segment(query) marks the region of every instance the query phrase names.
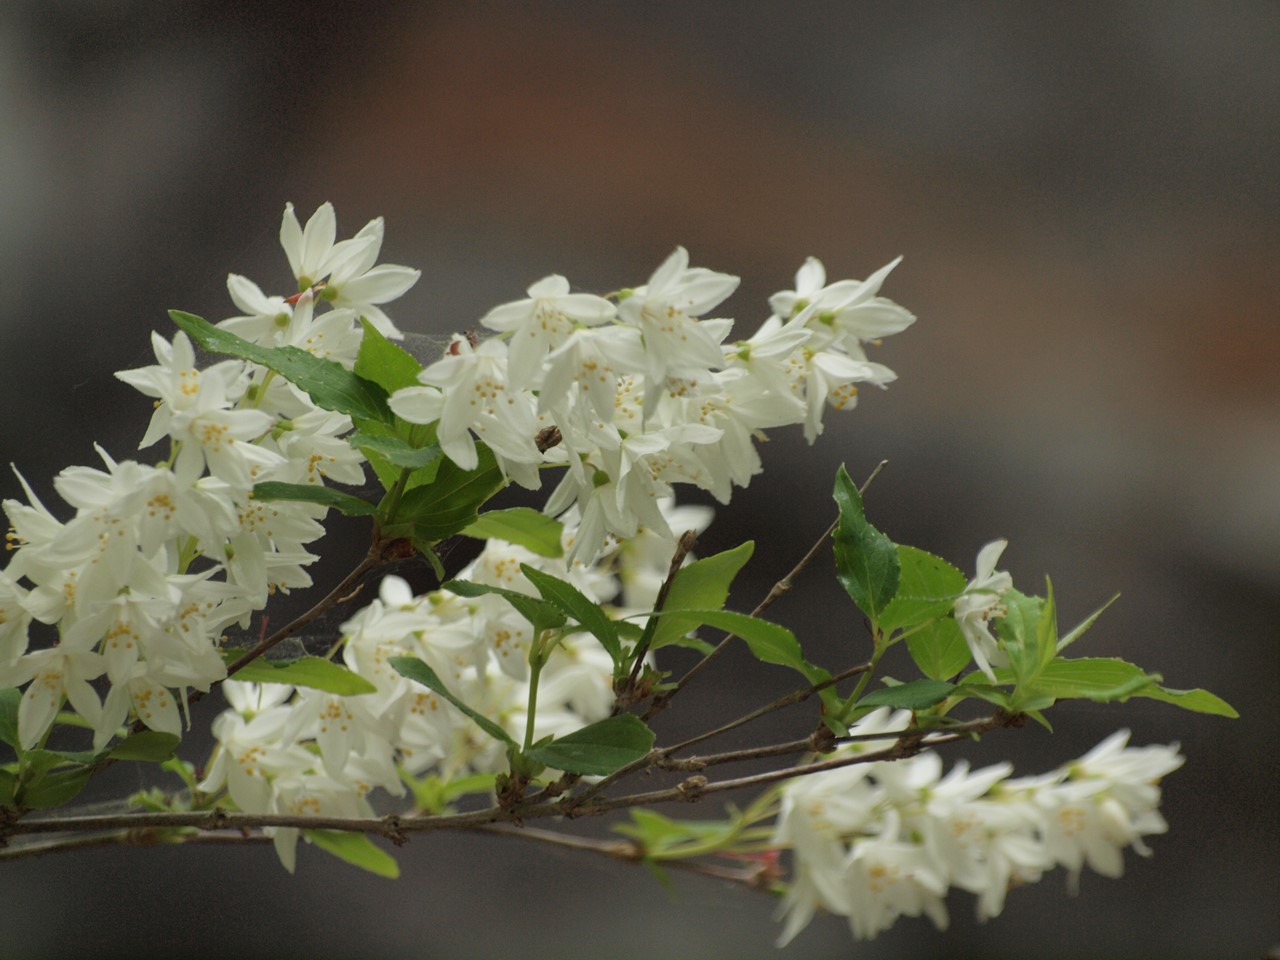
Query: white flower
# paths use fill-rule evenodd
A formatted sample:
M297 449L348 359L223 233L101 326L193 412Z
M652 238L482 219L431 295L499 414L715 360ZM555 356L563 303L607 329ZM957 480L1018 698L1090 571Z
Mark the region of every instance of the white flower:
M537 388L538 374L545 356L563 344L579 325L588 327L607 322L617 313L611 302L595 295L570 293L569 282L562 276L552 274L527 288L529 299L508 303L494 308L480 320L481 325L502 333L510 334L509 373L511 386L515 388Z
M264 471L283 462L280 456L248 442L261 436L273 425L274 417L260 410L232 409L246 387L244 363L231 360L200 370L195 367L193 347L185 334L179 331L171 344L153 333L153 345L158 365L116 373L117 377L145 394L161 401L139 446L144 449L166 435L182 443L173 471L183 482L194 482L207 463L210 472L246 490L263 477Z
M64 701L69 701L79 715L95 728L100 727L102 715L101 703L89 682L102 674L104 669L103 657L84 646L64 643L51 648L26 653L7 668L0 669L0 689L19 686L31 680L20 701L18 711L18 730L19 744L23 750L31 750L39 743L51 726Z
M300 225L291 202L286 204L280 231L280 241L288 259L293 275L297 278L299 291L309 288L343 267L351 260L380 244L380 235L370 230L371 223L354 238L336 243L336 216L332 204L327 202L318 207L303 229Z
M252 342L272 346L276 345L291 323L294 311L291 303L282 296L267 296L257 284L245 277L235 274L229 274L227 280L228 293L234 303L245 314L222 320L217 326Z
M502 467L524 486L536 488L539 482L534 465L543 459L534 442L537 429L532 395L511 389L507 381L507 345L499 339L490 339L473 348L465 337L455 336L449 354L419 373L419 381L438 390L443 402L436 400L431 391L411 387L396 392L389 401L393 412L411 422L429 423L438 417L437 437L443 453L464 470L473 470L478 464L478 455L472 435L473 431L494 453Z
M701 268L689 268L688 252L679 246L651 276L648 283L632 291L618 305L619 318L641 330L646 356L645 416L651 415L664 383L669 376L691 378L707 375L709 371L723 367L724 361L719 339L711 332L717 328L699 324L695 319L727 298L737 287L739 278Z
M979 552L976 564L976 573L954 605L954 617L979 668L991 681L995 679L992 664L1001 665L1004 657L988 624L991 618L1004 615L1000 599L1012 586L1011 576L1006 572L994 570L1008 540L1001 539L987 544Z

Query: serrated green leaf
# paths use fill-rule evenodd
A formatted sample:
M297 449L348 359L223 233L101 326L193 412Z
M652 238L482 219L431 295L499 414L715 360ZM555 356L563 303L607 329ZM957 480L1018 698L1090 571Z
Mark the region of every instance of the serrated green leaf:
M652 731L633 714L619 714L597 722L544 745L531 747L524 755L546 766L567 772L585 775L607 775L624 766L647 755L652 747L655 737Z
M500 596L507 600L518 613L532 625L535 633L563 626L566 621L565 613L553 603L512 590L464 580L449 580L441 587L459 596L470 597L477 597L489 594Z
M838 471L834 497L839 509L839 521L833 538L838 580L861 610L878 626L881 616L899 590L900 568L897 548L893 541L866 521L861 496L842 465Z
M107 757L114 760L153 762L164 762L172 757L182 739L177 735L151 730L143 730L129 736L109 750Z
M1126 699L1160 680L1159 674L1148 674L1136 665L1117 658L1056 658L1038 672L1033 682L1018 690L1029 701L1035 697L1050 697L1054 699L1081 698L1101 702ZM994 671L996 684L1015 683L1016 675L1010 670L1001 668Z
M253 492L254 499L265 501L296 501L314 503L337 510L346 516L367 516L375 513L378 505L332 488L317 484L297 484L272 481L266 481L254 485Z
M616 665L620 663L621 649L616 622L606 615L600 605L592 601L571 584L523 563L520 569L546 601L551 603L597 638Z
M912 627L945 616L953 607L955 602L967 585L966 577L961 571L943 559L918 548L897 544L897 550L900 570L899 585L892 601L887 604L879 620L879 626L883 631Z
M822 683L831 679L831 674L825 669L809 662L803 655L800 645L792 631L778 624L742 613L725 610L697 610L693 611L665 611L661 614L663 621L672 620L679 622L681 634L704 625L717 628L742 639L760 662L787 667L799 672L812 684ZM833 705L836 694L833 687L827 687L819 693L825 704Z
M15 688L0 689L0 741L6 743L16 751L20 751L18 729L18 711L22 696L22 692Z
M1232 718L1238 718L1240 714L1223 699L1204 689L1176 690L1153 684L1136 691L1133 695L1165 702L1189 711Z
M302 835L308 838L320 849L354 866L379 876L392 879L399 878L398 862L388 853L375 845L368 836L355 832L306 829L301 831Z
M317 689L337 695L351 696L376 692L376 687L372 682L341 665L319 657L309 656L294 659L270 660L259 657L240 668L234 675L234 679L247 682L284 684ZM229 665L246 651L240 649L222 650L223 661Z
M46 773L37 780L22 787L18 799L22 805L36 809L47 809L67 803L80 793L87 784L92 772L89 766L77 766L71 769L57 770Z
M942 701L957 689L956 685L944 681L932 679L918 679L912 681L875 690L866 694L857 701L856 707L877 707L886 706L899 709L918 710L925 709Z
M906 641L911 656L926 677L936 680L945 680L956 675L971 661L972 656L964 636L955 620L950 617L944 617L922 626L911 634Z
M682 567L675 575L664 606L664 613L686 610L718 610L724 607L733 580L752 555L754 548L753 541L746 541L737 547L712 556L697 560ZM672 643L690 629L674 618L666 617L659 620L652 637L650 649L655 650Z
M441 696L471 719L490 736L509 746L515 746L515 742L501 726L476 711L452 694L434 671L423 661L415 657L398 656L388 658L388 663L401 675L422 684Z
M405 387L420 385L416 375L424 368L417 359L381 334L372 324L362 318L363 335L354 368L356 374L379 385L389 394Z
M561 538L563 531L562 524L536 510L526 507L516 507L505 509L487 511L461 531L462 535L482 540L494 538L521 546L540 556L555 558L563 556Z
M284 377L307 394L318 407L349 415L354 418L391 422L392 415L387 404L387 392L379 385L343 368L339 363L317 357L300 348L289 346L270 348L260 346L216 327L200 317L172 309L169 314L174 323L207 351L239 358L267 367Z
M464 471L447 458L441 459L434 481L408 489L402 499L394 521L413 523L416 538L428 542L437 542L460 532L477 519L479 509L506 483L491 451L482 444L477 444L478 464L474 470Z

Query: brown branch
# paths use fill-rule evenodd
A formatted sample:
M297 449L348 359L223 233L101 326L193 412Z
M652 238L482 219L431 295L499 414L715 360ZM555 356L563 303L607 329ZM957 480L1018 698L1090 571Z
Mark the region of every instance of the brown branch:
M904 759L931 747L966 739L970 734L1022 725L1024 717L1000 713L940 732L913 730L898 733L896 741L889 747L867 753L810 762L738 778L712 781L701 775L692 776L672 787L583 802L582 796L522 803L506 808L495 806L469 812L418 817L393 815L377 818L354 818L230 812L220 808L199 812L153 812L21 820L0 826L0 843L14 836L38 834L94 833L104 831L164 831L194 829L206 835L226 831L253 831L268 827L350 831L379 836L398 844L414 833L452 829L473 829L499 823L519 824L526 820L563 816L594 816L620 809L670 802L695 802L707 795L765 785L855 764ZM196 837L151 838L159 842L185 842ZM22 848L0 852L0 859L22 855ZM885 740L894 734L864 735L863 739ZM730 754L717 755L716 762L729 762Z

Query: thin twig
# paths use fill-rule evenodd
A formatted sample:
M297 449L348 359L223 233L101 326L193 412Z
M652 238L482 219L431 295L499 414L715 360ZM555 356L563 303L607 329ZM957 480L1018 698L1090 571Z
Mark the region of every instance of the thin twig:
M632 655L634 659L630 674L625 686L618 692L618 707L625 706L624 699L633 697L647 651L656 628L657 615L663 610L672 585L688 554L696 545L696 531L690 530L682 534L677 543L669 567L668 573L657 595L654 611ZM629 699L625 702L633 702Z

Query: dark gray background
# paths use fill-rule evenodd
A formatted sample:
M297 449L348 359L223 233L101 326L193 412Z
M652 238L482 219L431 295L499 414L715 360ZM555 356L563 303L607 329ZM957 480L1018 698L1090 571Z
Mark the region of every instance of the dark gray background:
M94 462L92 442L129 457L149 407L110 373L149 362L147 336L175 306L218 319L235 313L222 285L229 270L282 290L289 278L275 236L286 199L306 213L332 199L345 236L377 214L388 218L383 260L422 267L423 279L391 312L406 331L448 334L552 271L591 291L639 282L680 242L697 263L745 277L726 309L750 331L808 253L824 258L833 276L860 276L905 253L885 292L921 317L879 353L901 380L829 424L815 448L781 432L763 451L768 469L724 511L700 548L706 554L751 535L760 545L734 599L748 608L827 525L835 466L860 476L888 458L867 507L883 530L971 569L976 549L996 535L1010 538L1004 564L1027 591L1052 574L1064 626L1121 592L1080 652L1121 655L1163 673L1170 686L1208 686L1243 713L1235 723L1144 702L1055 709L1056 735L1025 729L966 751L978 762L1011 754L1028 773L1053 767L1125 724L1139 743L1181 741L1189 763L1165 782L1170 832L1118 882L1086 874L1079 897L1066 897L1060 874L1011 895L1004 916L979 927L966 894L954 896L949 934L912 920L855 949L841 920L821 917L787 951L791 957L1257 957L1277 939L1277 625L1280 621L1280 385L1280 170L1280 9L1273 3L877 4L589 3L26 2L0 9L1 453L51 499L50 476L66 464ZM307 849L290 879L268 849L108 851L13 863L0 868L0 957L115 957L770 957L777 929L765 898L681 876L668 894L643 871L482 837L419 837L401 852L399 882L372 879ZM772 612L825 661L861 659L861 631L824 561ZM705 716L730 717L788 684L737 659L701 691ZM355 541L337 539L319 578L336 579ZM137 787L137 774L120 769L101 796ZM668 731L700 719L672 715Z

